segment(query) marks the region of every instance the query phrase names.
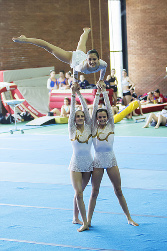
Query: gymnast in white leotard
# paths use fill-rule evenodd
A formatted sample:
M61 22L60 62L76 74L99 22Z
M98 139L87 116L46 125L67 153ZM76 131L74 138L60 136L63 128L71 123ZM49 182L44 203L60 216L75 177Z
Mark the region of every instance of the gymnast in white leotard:
M84 32L83 33L80 37L76 51L66 51L43 40L34 38L28 38L23 35L17 38L13 38L13 42L26 43L36 45L43 48L54 55L57 58L61 61L62 61L68 64L74 69L75 73L77 76L77 72L81 72L85 74L88 74L100 71L100 74L99 81L103 80L106 71L107 63L100 59L97 51L93 49L93 50L88 51L87 55L86 52L86 44L88 37L88 35L91 29L89 28L83 28Z
M115 193L124 212L128 220L128 223L135 226L139 225L133 221L131 217L127 206L126 201L122 193L121 186L121 180L120 175L115 156L113 149L114 135L114 121L111 108L110 102L105 87L105 83L101 86L97 85L98 86L98 90L95 98L93 111L92 118L92 131L93 143L95 151L94 164L94 169L92 173L92 193L90 199L88 213L88 222L91 226L91 221L96 203L96 201L99 191L100 185L103 175L105 168L108 175L114 187ZM100 92L101 90L103 95L106 109L101 109L97 110L100 96Z
M88 229L88 225L86 216L86 212L85 205L83 199L83 191L88 183L90 178L91 172L93 169L93 158L91 154L92 137L91 128L91 123L92 123L87 106L85 100L78 89L78 85L73 83L72 87L71 108L69 120L68 124L69 130L69 137L71 141L73 149L73 153L69 167L70 170L72 183L75 191L74 202L74 214L73 223L82 224L78 218L78 213L80 212L83 222L83 226L77 230L80 232ZM79 110L75 112L75 90L78 95L84 111ZM79 207L79 212L78 210Z

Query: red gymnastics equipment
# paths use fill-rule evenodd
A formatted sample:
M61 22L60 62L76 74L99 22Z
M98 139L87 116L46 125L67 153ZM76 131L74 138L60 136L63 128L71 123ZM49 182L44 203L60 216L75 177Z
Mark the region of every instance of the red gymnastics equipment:
M16 84L12 84L12 82L9 86L9 84L5 86L1 87L0 88L0 94L7 91L11 91L17 89L17 85ZM4 84L5 84L5 83L4 82Z

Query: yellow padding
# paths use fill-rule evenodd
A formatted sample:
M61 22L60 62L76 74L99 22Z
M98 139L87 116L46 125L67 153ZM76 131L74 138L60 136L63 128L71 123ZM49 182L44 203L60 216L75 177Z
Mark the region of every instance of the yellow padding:
M66 117L56 116L55 118L55 122L59 124L67 124L68 122L68 117Z
M123 109L118 113L114 115L114 123L116 123L120 121L126 116L137 108L139 107L138 101L134 101L130 103Z

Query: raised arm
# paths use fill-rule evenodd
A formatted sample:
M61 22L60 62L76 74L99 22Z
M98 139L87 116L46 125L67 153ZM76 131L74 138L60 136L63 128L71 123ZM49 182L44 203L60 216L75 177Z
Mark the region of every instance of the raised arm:
M100 61L100 67L101 67L99 81L102 81L104 78L106 72L107 64L105 61L101 60Z
M79 98L85 115L85 123L89 125L91 125L92 122L89 112L86 102L84 98L80 92L80 90L77 90L77 94Z
M104 99L105 104L108 114L108 120L111 125L113 130L114 130L114 120L112 112L111 106L107 92L104 86L104 84L102 88L102 92Z
M96 132L97 126L97 122L96 113L98 109L98 107L100 96L100 94L101 92L99 88L96 93L93 105L92 121L92 134L93 136Z
M75 122L75 98L76 94L75 96L75 91L73 87L72 88L71 103L70 115L69 118L68 122L69 138L71 139L75 138L76 129Z

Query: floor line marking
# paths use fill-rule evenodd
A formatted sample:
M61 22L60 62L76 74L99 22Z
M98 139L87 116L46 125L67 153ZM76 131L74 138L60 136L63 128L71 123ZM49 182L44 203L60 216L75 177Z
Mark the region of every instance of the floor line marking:
M100 251L122 251L120 250L111 249L97 248L83 247L79 246L65 245L53 243L39 242L24 240L11 239L5 238L0 238L0 241L2 241L14 242L23 243L33 244L40 245L48 246L59 247L63 247L77 249L85 250Z
M18 207L25 208L29 208L42 209L57 210L69 211L73 211L73 209L60 208L50 207L35 206L25 205L20 205L10 204L0 203L0 206ZM130 215L141 217L157 218L161 218L166 219L167 217L167 216L163 216L149 215L148 215L132 214ZM124 215L124 213L107 212L103 211L96 211L95 209L95 213L101 214L105 214L120 215Z

